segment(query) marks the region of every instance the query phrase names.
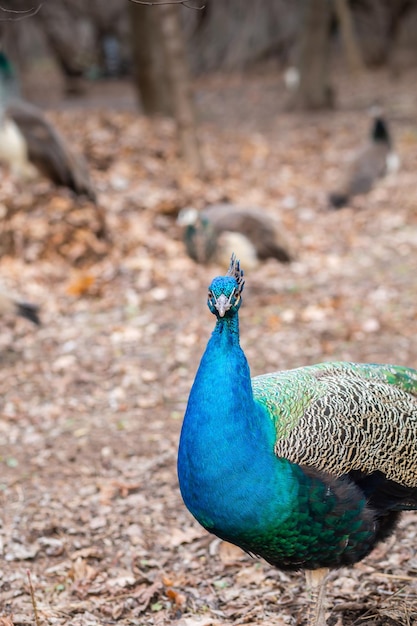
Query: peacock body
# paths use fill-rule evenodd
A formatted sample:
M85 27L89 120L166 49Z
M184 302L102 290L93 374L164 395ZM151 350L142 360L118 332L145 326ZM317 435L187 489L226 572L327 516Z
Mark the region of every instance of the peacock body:
M208 306L216 316L216 325L203 356L190 393L179 444L178 473L181 492L187 508L207 530L282 569L288 570L330 568L353 564L367 555L377 543L391 533L402 510L417 508L417 370L397 366L347 363L326 363L258 376L252 379L245 355L240 346L238 316L244 279L238 263L233 259L227 276L215 278L209 287Z

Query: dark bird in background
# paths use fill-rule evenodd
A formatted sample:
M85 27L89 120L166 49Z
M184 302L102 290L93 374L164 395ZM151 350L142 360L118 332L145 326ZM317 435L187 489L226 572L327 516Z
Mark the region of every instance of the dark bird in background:
M369 140L355 156L347 166L347 171L343 173L338 188L329 195L329 201L333 208L340 208L347 204L352 197L359 194L364 194L370 191L377 179L383 177L388 173L397 171L399 166L398 155L394 152L392 141L387 122L377 108L372 111L373 118Z
M0 290L0 316L7 315L16 315L27 319L37 325L41 325L38 313L40 311L38 306L30 303L18 300L7 294L2 290Z
M323 626L325 622L324 607L325 577L329 569L354 564L369 554L376 544L391 534L403 510L417 509L417 371L402 366L341 362L325 363L251 377L246 357L240 346L238 312L241 305L244 282L239 262L233 257L227 274L214 279L208 289L208 307L216 318L216 324L203 356L190 393L181 433L178 457L178 477L183 500L192 514L208 531L283 570L305 570L315 599L310 610L310 624Z
M18 97L19 88L14 70L6 55L0 50L0 160L8 164L14 174L22 180L29 180L38 177L40 173L50 179L54 184L68 188L78 195L84 195L93 202L97 199L89 174L87 164L81 156L73 153L62 136L46 118L40 109Z
M183 209L178 216L178 223L184 227L184 241L187 252L194 261L204 264L212 262L228 265L232 251L237 251L240 257L245 260L247 267L255 267L259 262L269 258L274 258L283 263L289 263L292 259L288 245L284 240L280 224L276 221L263 213L261 209L247 208L225 203L207 206L204 210L198 211L194 208Z

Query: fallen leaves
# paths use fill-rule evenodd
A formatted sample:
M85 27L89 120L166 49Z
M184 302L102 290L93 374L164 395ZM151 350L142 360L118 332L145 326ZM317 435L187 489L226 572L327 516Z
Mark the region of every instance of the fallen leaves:
M54 188L43 182L26 191L23 195L19 193L19 184L11 179L12 193L6 193L3 184L0 190L0 203L6 210L1 222L1 246L2 254L17 256L30 262L49 257L60 257L68 259L72 264L89 264L105 256L110 251L110 245L104 212L102 208L91 203L77 200L64 190ZM10 176L3 167L2 178Z
M254 374L331 359L413 362L417 349L416 286L417 202L414 171L417 159L409 121L399 122L399 145L404 154L404 170L392 181L338 213L326 210L326 189L338 167L339 150L352 147L358 110L344 109L327 117L278 114L279 93L250 120L235 122L236 110L216 93L229 117L199 128L209 171L207 180L198 180L182 167L177 155L173 123L147 120L132 112L71 110L54 114L56 121L89 158L100 199L100 210L44 183L23 190L5 172L0 191L0 239L2 282L41 306L43 325L35 330L22 320L3 320L0 341L1 378L0 455L1 476L0 585L4 626L34 622L24 567L30 562L35 592L45 623L95 626L116 621L121 625L223 626L227 624L301 624L306 608L303 574L284 574L211 536L193 521L181 501L176 476L176 455L179 431L190 387L213 322L205 307L207 283L221 269L197 266L186 256L175 217L178 208L226 200L265 207L266 213L278 214L297 250L297 261L284 268L271 260L247 275L241 319L242 341ZM387 615L401 625L416 619L415 557L416 515L405 514L394 539L354 568L334 573L329 588L333 619L349 625L370 609L373 622L382 625L385 614L375 612L382 599L392 598Z
M92 566L88 563L87 559L78 556L74 559L73 563L68 571L67 575L69 579L76 583L75 587L72 588L80 594L81 583L84 587L86 583L93 580L97 577L98 573L98 569Z

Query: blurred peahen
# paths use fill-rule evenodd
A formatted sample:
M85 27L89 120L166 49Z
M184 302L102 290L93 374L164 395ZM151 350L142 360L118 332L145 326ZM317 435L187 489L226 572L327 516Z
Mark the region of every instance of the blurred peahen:
M324 606L325 576L329 568L351 565L360 560L392 532L402 510L417 509L417 370L399 366L342 362L325 363L262 375L251 379L248 363L239 343L238 311L241 305L244 282L239 262L233 256L227 275L213 279L208 292L208 307L216 317L216 325L203 356L190 393L179 444L178 473L181 492L187 508L207 530L284 570L304 569L314 598L310 624L325 625Z
M222 265L228 266L231 253L237 250L246 267L252 268L257 266L259 262L269 258L274 258L283 263L288 263L293 259L281 225L277 220L266 214L262 208L250 207L245 207L229 203L219 203L205 207L201 212L194 208L183 209L178 216L178 223L184 227L184 242L189 256L195 261L202 264L209 263L214 261Z
M78 195L84 195L93 202L97 199L89 174L87 165L82 157L71 150L63 137L46 118L38 107L25 101L18 97L19 91L15 72L7 56L0 49L0 160L8 164L15 175L23 180L30 180L42 174L48 178L54 183L68 188Z
M392 139L387 122L378 107L373 107L371 114L373 118L369 140L356 154L341 177L337 189L329 194L329 201L333 208L340 208L347 204L352 197L359 194L364 194L370 191L377 179L397 170L399 166L399 156L394 152Z

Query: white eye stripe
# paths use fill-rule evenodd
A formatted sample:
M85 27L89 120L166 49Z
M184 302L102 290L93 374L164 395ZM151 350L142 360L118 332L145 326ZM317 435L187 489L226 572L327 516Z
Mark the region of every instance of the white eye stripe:
M235 288L231 293L229 297L228 296L227 301L230 305L233 297L236 296L236 301L238 301L241 297L239 293L235 293L238 291ZM216 302L217 302L219 297L225 294L219 294L219 296L217 296L212 292L208 291L208 297Z

